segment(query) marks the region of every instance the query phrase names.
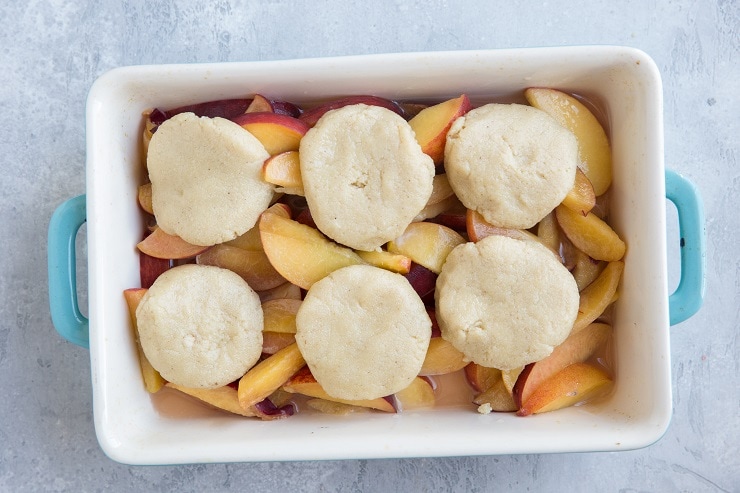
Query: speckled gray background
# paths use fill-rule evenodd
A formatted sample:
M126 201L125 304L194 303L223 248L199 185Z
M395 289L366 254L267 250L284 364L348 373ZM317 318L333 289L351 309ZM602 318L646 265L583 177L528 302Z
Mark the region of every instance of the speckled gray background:
M678 0L494 2L414 1L327 2L249 1L177 2L173 0L126 1L8 0L0 6L0 110L1 128L0 255L0 491L501 491L740 491L740 377L738 333L740 306L740 171L738 167L738 80L740 4L735 0ZM701 190L706 206L707 254L707 286L705 307L693 318L671 329L673 383L675 409L671 427L663 439L648 449L633 452L433 459L130 467L111 462L98 448L92 422L89 352L61 340L53 329L48 312L45 241L49 217L58 203L85 191L85 98L93 80L110 68L131 64L260 60L384 52L515 47L577 44L619 44L641 48L655 59L664 79L666 164L690 178ZM670 279L674 286L678 276L677 227L669 226ZM78 243L84 255L84 232Z

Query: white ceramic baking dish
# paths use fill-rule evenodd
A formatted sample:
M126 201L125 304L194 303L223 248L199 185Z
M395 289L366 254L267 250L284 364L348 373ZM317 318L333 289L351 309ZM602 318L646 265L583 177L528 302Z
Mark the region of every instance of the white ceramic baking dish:
M79 226L87 220L89 295L89 332L95 427L102 449L115 461L136 464L403 457L626 450L646 446L658 440L667 429L672 411L668 325L686 319L698 309L703 293L703 224L697 191L683 178L664 169L661 79L653 61L643 52L631 48L601 46L397 54L265 62L125 67L101 75L90 91L87 109L87 194L62 203L51 219L49 241L50 298L54 324L65 338L82 345L88 344L88 322L77 309L74 272L74 237ZM139 267L136 247L143 221L136 204L137 185L144 179L139 161L142 109L261 94L298 103L352 94L369 94L403 100L440 100L466 93L475 101L523 101L522 90L529 86L547 86L582 95L597 103L607 113L614 158L611 223L628 244L626 268L614 314L616 387L604 402L523 418L510 414L481 415L469 409L447 408L398 414L363 414L341 417L308 413L273 422L239 418L205 408L171 391L150 397L143 387L122 290L139 285ZM677 205L682 238L682 279L670 302L667 283L665 191Z

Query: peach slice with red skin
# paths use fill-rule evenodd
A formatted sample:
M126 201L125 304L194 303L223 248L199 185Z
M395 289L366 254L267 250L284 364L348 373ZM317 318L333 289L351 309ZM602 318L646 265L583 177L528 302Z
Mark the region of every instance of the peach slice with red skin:
M253 99L239 98L227 99L209 101L187 105L165 111L164 114L167 119L181 113L191 112L200 117L204 117L214 118L219 117L228 119L232 119L239 115L244 114L253 101Z
M592 365L584 363L573 363L550 377L540 384L523 404L516 414L520 416L525 416L552 411L572 406L601 395L606 392L611 385L612 381L608 374L603 370Z
M585 329L569 336L565 341L555 348L549 356L537 362L527 365L518 378L513 390L514 401L517 407L521 407L522 403L527 401L534 391L547 379L571 364L586 362L597 350L605 345L612 333L611 326L606 324L594 323Z
M388 399L381 397L373 399L363 400L350 400L334 398L327 393L320 385L307 367L304 367L286 382L282 388L287 391L293 393L297 393L311 397L323 399L329 401L369 408L391 413L396 411L394 407Z
M409 272L404 275L420 298L424 298L432 293L435 289L438 275L425 267L419 264L412 262Z
M304 289L308 289L316 282L338 269L343 267L365 263L355 252L348 248L339 245L329 240L317 230L287 218L265 211L259 221L259 229L265 253L276 270L286 279Z
M409 124L415 132L417 141L424 152L432 158L436 165L443 161L447 133L455 120L470 110L471 106L468 96L464 94L463 95L423 109L410 120Z
M290 116L269 112L259 112L257 113L247 113L236 117L233 121L248 131L260 141L270 155L275 155L289 151L297 151L301 140L310 127L298 119Z
M483 392L489 389L497 380L501 379L501 370L487 367L471 362L464 369L467 380L475 391Z
M381 97L364 95L350 96L334 100L311 109L304 112L299 118L303 122L312 128L322 116L329 111L341 108L345 106L357 104L364 104L370 106L379 106L390 110L398 114L403 117L404 113L401 107L395 102Z
M136 312L141 300L147 292L147 288L132 288L124 290L123 294L127 305L132 325L139 361L142 376L146 390L150 393L156 393L164 386L165 382L158 371L154 369L144 353L139 341Z
M408 256L414 262L423 266L435 273L439 274L447 256L456 246L465 243L465 239L458 233L450 228L435 223L425 222L416 222L410 224L402 235L387 244L388 251Z
M161 259L150 256L142 252L139 253L140 277L141 288L149 288L156 280L160 275L172 267L172 261L169 259Z
M306 364L296 344L294 343L279 350L250 369L239 381L238 388L238 400L241 407L246 410L266 398L280 387Z
M155 227L153 231L143 240L137 244L137 248L142 252L152 257L162 259L185 259L194 257L209 249L209 246L204 246L194 245L189 243L177 236L165 233L161 228Z
M609 188L612 178L612 164L610 144L606 132L593 113L582 103L574 97L554 89L544 88L527 88L524 94L530 105L544 111L554 118L560 124L575 134L578 142L580 165L593 186L594 192L596 196L602 195Z

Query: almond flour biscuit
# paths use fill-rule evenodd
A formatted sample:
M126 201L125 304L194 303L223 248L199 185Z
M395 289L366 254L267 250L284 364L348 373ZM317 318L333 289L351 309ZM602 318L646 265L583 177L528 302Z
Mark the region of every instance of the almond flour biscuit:
M355 400L376 398L392 394L408 386L420 371L431 338L431 321L421 300L403 276L373 266L357 265L337 270L311 287L296 315L296 342L312 373L327 393L335 398Z
M436 283L436 315L443 337L450 342L470 360L483 366L507 370L517 368L548 356L556 346L563 342L571 331L578 312L579 294L574 278L548 248L537 242L494 235L475 243L466 243L455 248L448 256Z
M336 241L355 249L370 251L401 235L414 218L425 206L431 194L433 178L435 173L432 159L422 152L413 131L406 121L394 112L381 107L358 104L327 112L300 141L300 165L306 199L316 224L321 231Z
M559 204L573 186L578 162L578 145L576 137L545 112L529 106L514 104L488 104L469 112L455 121L448 132L445 150L445 167L450 184L458 197L466 207L477 211L490 223L498 227L524 229L532 227Z
M157 222L164 232L178 236L191 244L207 246L231 240L253 227L261 213L268 207L273 196L273 186L261 178L261 166L269 155L262 144L250 133L235 123L222 118L200 118L192 113L182 113L164 122L154 134L148 148L147 165L152 187L152 203Z
M262 348L263 313L258 296L241 277L231 271L217 267L187 264L169 270L159 276L143 298L136 312L140 341L145 354L152 365L166 380L182 386L196 388L217 388L237 380L259 360Z

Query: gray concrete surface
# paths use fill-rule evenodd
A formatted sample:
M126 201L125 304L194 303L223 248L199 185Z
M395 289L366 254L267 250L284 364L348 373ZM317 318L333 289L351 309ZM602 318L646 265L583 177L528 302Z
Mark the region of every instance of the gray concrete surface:
M542 491L740 491L740 375L738 329L740 318L740 173L738 151L740 4L733 0L679 0L491 2L388 0L369 2L312 2L219 0L212 2L143 1L11 0L0 5L0 118L1 124L0 259L0 491ZM660 442L646 449L633 452L394 460L133 467L111 462L98 448L92 423L89 352L61 340L52 327L47 302L46 231L51 213L60 202L85 191L85 98L93 80L110 68L130 64L261 60L386 52L516 47L576 44L617 44L641 48L655 59L663 76L665 96L665 153L667 165L691 179L701 189L706 209L707 253L707 288L705 305L695 317L671 329L674 412L671 428ZM671 283L678 278L677 229L674 223L668 228ZM84 254L84 236L78 242Z

